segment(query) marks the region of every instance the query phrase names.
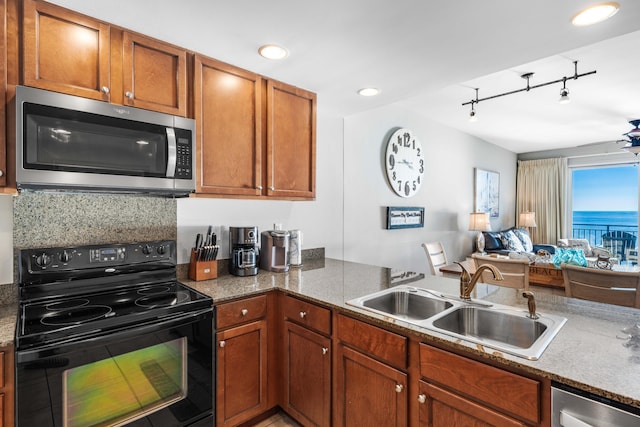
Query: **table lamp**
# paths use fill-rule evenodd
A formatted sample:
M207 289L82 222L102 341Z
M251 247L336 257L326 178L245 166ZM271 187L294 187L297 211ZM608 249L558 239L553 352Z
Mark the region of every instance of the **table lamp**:
M478 231L478 235L476 237L476 251L479 253L484 254L485 240L482 231L490 231L491 229L489 213L483 212L476 212L470 213L469 230L472 231Z
M535 212L525 211L526 212L521 212L519 215L519 220L518 222L520 227L525 227L531 236L531 233L530 228L537 227L537 225L535 219Z

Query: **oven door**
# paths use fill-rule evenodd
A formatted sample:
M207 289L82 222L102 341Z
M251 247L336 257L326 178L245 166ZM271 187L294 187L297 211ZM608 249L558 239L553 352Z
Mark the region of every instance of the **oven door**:
M66 343L53 347L16 351L16 414L18 426L86 427L91 426L144 426L149 427L213 425L213 358L212 354L213 310L210 308L199 312L90 339Z

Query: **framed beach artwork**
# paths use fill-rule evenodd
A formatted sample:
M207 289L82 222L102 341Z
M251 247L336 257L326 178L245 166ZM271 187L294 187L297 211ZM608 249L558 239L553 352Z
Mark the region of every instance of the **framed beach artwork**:
M499 181L500 177L498 172L489 171L478 168L475 168L475 212L489 212L491 217L499 217Z

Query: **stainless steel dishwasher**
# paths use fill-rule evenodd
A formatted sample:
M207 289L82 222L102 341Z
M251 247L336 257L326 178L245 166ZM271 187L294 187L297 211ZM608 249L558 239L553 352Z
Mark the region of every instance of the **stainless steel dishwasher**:
M563 385L556 383L552 383L552 427L640 427L640 409L628 406Z

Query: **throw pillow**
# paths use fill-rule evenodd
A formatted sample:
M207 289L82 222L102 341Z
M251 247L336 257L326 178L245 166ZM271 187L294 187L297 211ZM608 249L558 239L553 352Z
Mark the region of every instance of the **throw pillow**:
M533 252L533 246L529 233L526 229L522 228L515 228L517 229L513 229L513 231L520 240L524 249L524 251L529 252Z
M509 230L501 233L501 238L503 245L506 249L510 251L521 252L525 251L521 241L513 231L514 230Z
M574 248L582 249L583 252L585 256L592 256L592 250L588 240L584 239L568 239L568 246Z
M496 232L482 232L485 239L485 250L490 251L496 250L500 250L504 249L502 242L500 238L500 234Z

